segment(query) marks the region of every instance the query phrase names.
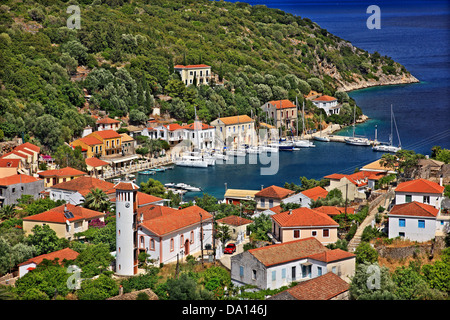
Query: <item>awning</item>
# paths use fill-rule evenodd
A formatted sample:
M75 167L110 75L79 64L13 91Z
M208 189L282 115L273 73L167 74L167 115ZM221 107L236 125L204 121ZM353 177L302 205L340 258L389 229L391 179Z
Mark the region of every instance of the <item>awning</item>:
M117 163L127 162L132 160L137 159L140 157L136 155L129 155L131 156L126 156L118 158L110 159L102 159L105 161L116 164Z

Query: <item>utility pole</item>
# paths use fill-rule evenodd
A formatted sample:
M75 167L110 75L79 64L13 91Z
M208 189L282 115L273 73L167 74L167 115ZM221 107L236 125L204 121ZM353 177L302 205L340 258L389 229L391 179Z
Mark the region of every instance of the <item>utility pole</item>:
M213 256L214 266L216 262L216 251L215 240L215 212L213 212L212 215L213 215L212 232L213 249Z
M203 234L202 219L202 215L203 214L199 213L200 217L200 232L201 248L201 257L202 261L201 262L203 267L204 262L203 251Z

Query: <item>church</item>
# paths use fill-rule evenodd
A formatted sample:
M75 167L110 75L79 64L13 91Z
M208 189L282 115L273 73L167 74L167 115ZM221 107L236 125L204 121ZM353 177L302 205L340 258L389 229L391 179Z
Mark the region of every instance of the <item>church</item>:
M191 206L180 210L168 207L156 205L150 205L138 207L138 186L131 182L120 182L113 187L116 191L116 273L120 275L132 275L137 274L138 260L139 253L146 252L154 263L168 263L183 259L188 255L196 256L200 254L202 247L212 246L213 215L197 206Z

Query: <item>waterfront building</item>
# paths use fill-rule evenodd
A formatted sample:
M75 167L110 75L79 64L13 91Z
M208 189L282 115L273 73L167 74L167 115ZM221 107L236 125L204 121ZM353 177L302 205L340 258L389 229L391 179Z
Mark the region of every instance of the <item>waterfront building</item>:
M327 116L329 116L333 114L339 114L341 106L338 102L336 98L326 95L322 95L322 96L315 98L311 100L313 104L317 107L322 109L326 112Z
M238 205L243 201L254 201L255 199L255 194L259 192L261 190L256 190L234 189L227 189L224 196L224 203Z
M284 199L283 200L282 202L286 204L289 203L294 203L299 204L303 207L305 207L310 208L311 200L316 200L320 198L325 198L329 192L323 188L319 186L316 187L312 188L311 188L290 196Z
M215 126L215 135L216 133L215 142L216 148L220 149L224 147L228 149L236 149L245 144L251 146L257 145L257 137L255 127L255 121L247 115L240 115L236 116L219 118L211 122L211 126Z
M296 105L286 98L282 100L276 100L270 101L266 103L261 106L262 111L266 113L269 118L273 119L275 127L278 129L285 125L286 130L295 129L298 115L298 110Z
M192 84L199 85L205 84L209 84L211 77L211 66L203 64L199 64L195 65L174 65L174 71L179 73L182 82L187 86Z
M408 203L414 201L430 205L440 210L444 191L445 188L437 183L424 179L417 179L415 180L407 181L399 184L395 190L395 204L399 204Z

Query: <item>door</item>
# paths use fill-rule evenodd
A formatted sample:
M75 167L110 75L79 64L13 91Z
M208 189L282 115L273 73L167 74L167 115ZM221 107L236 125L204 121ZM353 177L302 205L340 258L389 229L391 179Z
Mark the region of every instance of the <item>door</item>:
M184 250L185 256L189 255L189 240L186 240L184 244Z

